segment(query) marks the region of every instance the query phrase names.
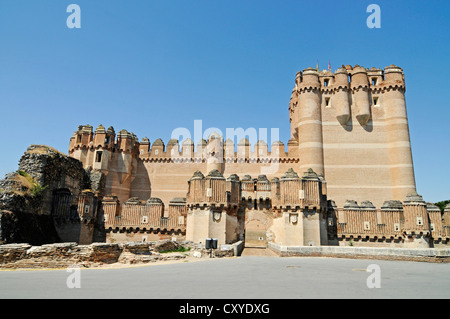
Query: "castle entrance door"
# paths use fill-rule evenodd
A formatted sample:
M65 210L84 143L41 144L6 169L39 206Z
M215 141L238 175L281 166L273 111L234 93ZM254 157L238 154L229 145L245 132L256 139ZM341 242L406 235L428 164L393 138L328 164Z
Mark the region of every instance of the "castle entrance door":
M258 220L253 220L246 224L245 235L245 247L262 248L267 246L267 241L265 225L260 221Z
M254 210L246 211L245 234L245 247L260 248L267 248L267 231L270 226L271 221L265 213L261 211Z

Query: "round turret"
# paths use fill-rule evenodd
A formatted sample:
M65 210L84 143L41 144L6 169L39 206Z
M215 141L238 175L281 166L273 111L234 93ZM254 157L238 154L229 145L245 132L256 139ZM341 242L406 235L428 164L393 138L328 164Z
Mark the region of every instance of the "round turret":
M297 173L291 168L281 177L281 181L294 180L298 180L300 179Z
M335 85L338 86L348 87L349 81L348 75L349 75L346 69L344 68L340 68L336 70L335 75Z
M107 130L107 132L105 133L111 134L115 134L115 131L113 127L111 125Z
M355 200L346 200L345 204L344 204L343 208L347 210L359 210L360 208L360 207Z
M333 106L336 111L336 117L341 125L346 126L349 120L351 115L350 110L348 90L349 84L348 73L345 68L339 68L335 73L335 85L336 89L334 98L333 99Z
M404 84L404 76L402 68L399 67L394 65L392 65L385 67L384 73L385 75L385 80L386 82L399 83Z
M381 210L385 210L389 211L396 210L394 211L403 210L403 205L401 201L397 200L389 200L384 202L381 208Z
M351 83L352 81L352 87L364 86L368 86L369 82L368 83L367 71L365 68L360 66L356 65L351 72L352 76Z
M311 85L318 86L320 85L319 78L319 73L314 69L310 67L302 71L302 84L305 85Z
M322 132L321 97L319 77L319 72L311 68L303 70L303 79L297 99L296 114L291 123L291 135L298 137L298 146L304 153L300 156L299 167L299 171L302 172L311 167L319 173L324 173L323 158L323 147L316 147L323 144Z
M353 93L353 100L355 108L356 117L361 126L365 127L367 124L371 116L370 108L369 91L369 85L367 73L367 70L363 67L355 65L351 73L352 74L351 85Z
M203 172L197 171L196 171L190 179L190 181L199 179L203 179L206 177L201 173Z

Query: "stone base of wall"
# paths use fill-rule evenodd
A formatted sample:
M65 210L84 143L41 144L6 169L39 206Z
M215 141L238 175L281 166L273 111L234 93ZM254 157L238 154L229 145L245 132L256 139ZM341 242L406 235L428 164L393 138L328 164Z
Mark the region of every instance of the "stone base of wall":
M108 243L96 243L88 245L79 245L76 243L62 243L50 244L39 246L34 246L27 244L10 244L0 245L0 268L13 269L55 269L71 267L84 267L88 268L114 264L122 265L141 264L163 261L178 260L188 258L217 258L238 256L242 251L243 245L242 241L229 245L220 248L212 251L205 249L204 244L198 244L188 241L183 241L161 240L162 241L146 242ZM184 247L184 251L178 249Z
M393 248L371 247L353 247L331 246L283 246L272 243L269 243L269 248L282 257L290 257L294 256L307 257L326 257L339 258L362 259L387 260L414 261L444 263L450 263L450 249L448 248L443 249L431 248Z
M158 230L154 231L143 230L123 231L115 231L107 230L106 235L106 243L116 243L137 242L146 241L150 242L164 240L171 240L175 238L179 241L185 241L185 233L177 231L162 231Z
M54 268L66 268L75 265L79 267L97 267L102 265L119 263L124 264L135 264L169 260L183 259L187 255L180 253L173 253L167 254L159 253L156 249L159 243L151 242L138 242L134 243L96 243L88 245L79 245L75 243L61 243L38 246L32 246L28 244L12 244L0 245L0 268L19 269Z

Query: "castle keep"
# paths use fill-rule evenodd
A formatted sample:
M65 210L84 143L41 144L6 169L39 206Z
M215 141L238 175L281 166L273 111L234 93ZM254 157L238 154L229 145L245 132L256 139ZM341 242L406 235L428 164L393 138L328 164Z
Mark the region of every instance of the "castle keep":
M148 138L138 139L133 133L123 130L117 132L111 127L81 125L70 139L69 156L80 161L89 176L97 176L101 183L95 183L95 189L77 196L79 203L90 200L88 207L98 206L98 218L103 218L107 242L148 241L176 237L203 244L207 238L217 238L220 246L244 241L246 247L266 247L272 244L287 246L349 245L399 247L433 247L447 244L450 237L450 205L443 213L434 205L424 201L416 191L405 99L405 80L402 68L392 65L382 69L357 66L343 66L334 72L309 68L297 73L289 104L289 115L291 136L287 144L277 140L270 145L261 140L252 146L246 137L235 143L215 133L195 146L191 139L180 141L172 139L166 145L160 138L151 143ZM53 190L53 203L62 206L51 210L60 219L64 213L64 197L72 194L66 190Z

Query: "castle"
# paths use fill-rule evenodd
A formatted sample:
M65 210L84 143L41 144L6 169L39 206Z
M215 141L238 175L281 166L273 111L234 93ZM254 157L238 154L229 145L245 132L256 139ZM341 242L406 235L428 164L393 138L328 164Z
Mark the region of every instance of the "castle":
M187 139L182 142L172 139L166 145L160 138L151 143L147 137L140 140L132 133L122 130L117 133L112 127L106 128L101 125L94 130L90 125L80 126L70 139L69 156L80 161L84 168L102 174L104 182L97 195L101 202L107 241L141 241L175 237L202 243L208 238L217 238L220 246L243 240L248 247L265 247L272 243L287 246L349 245L403 247L431 247L448 244L450 236L450 206L442 213L437 207L423 200L416 190L405 98L405 80L402 68L392 65L382 69L357 66L343 66L334 72L309 68L297 73L289 104L289 114L291 137L286 146L282 141L273 142L269 150L267 143L261 140L252 146L245 137L235 145L233 140L214 134L194 147L193 140Z

